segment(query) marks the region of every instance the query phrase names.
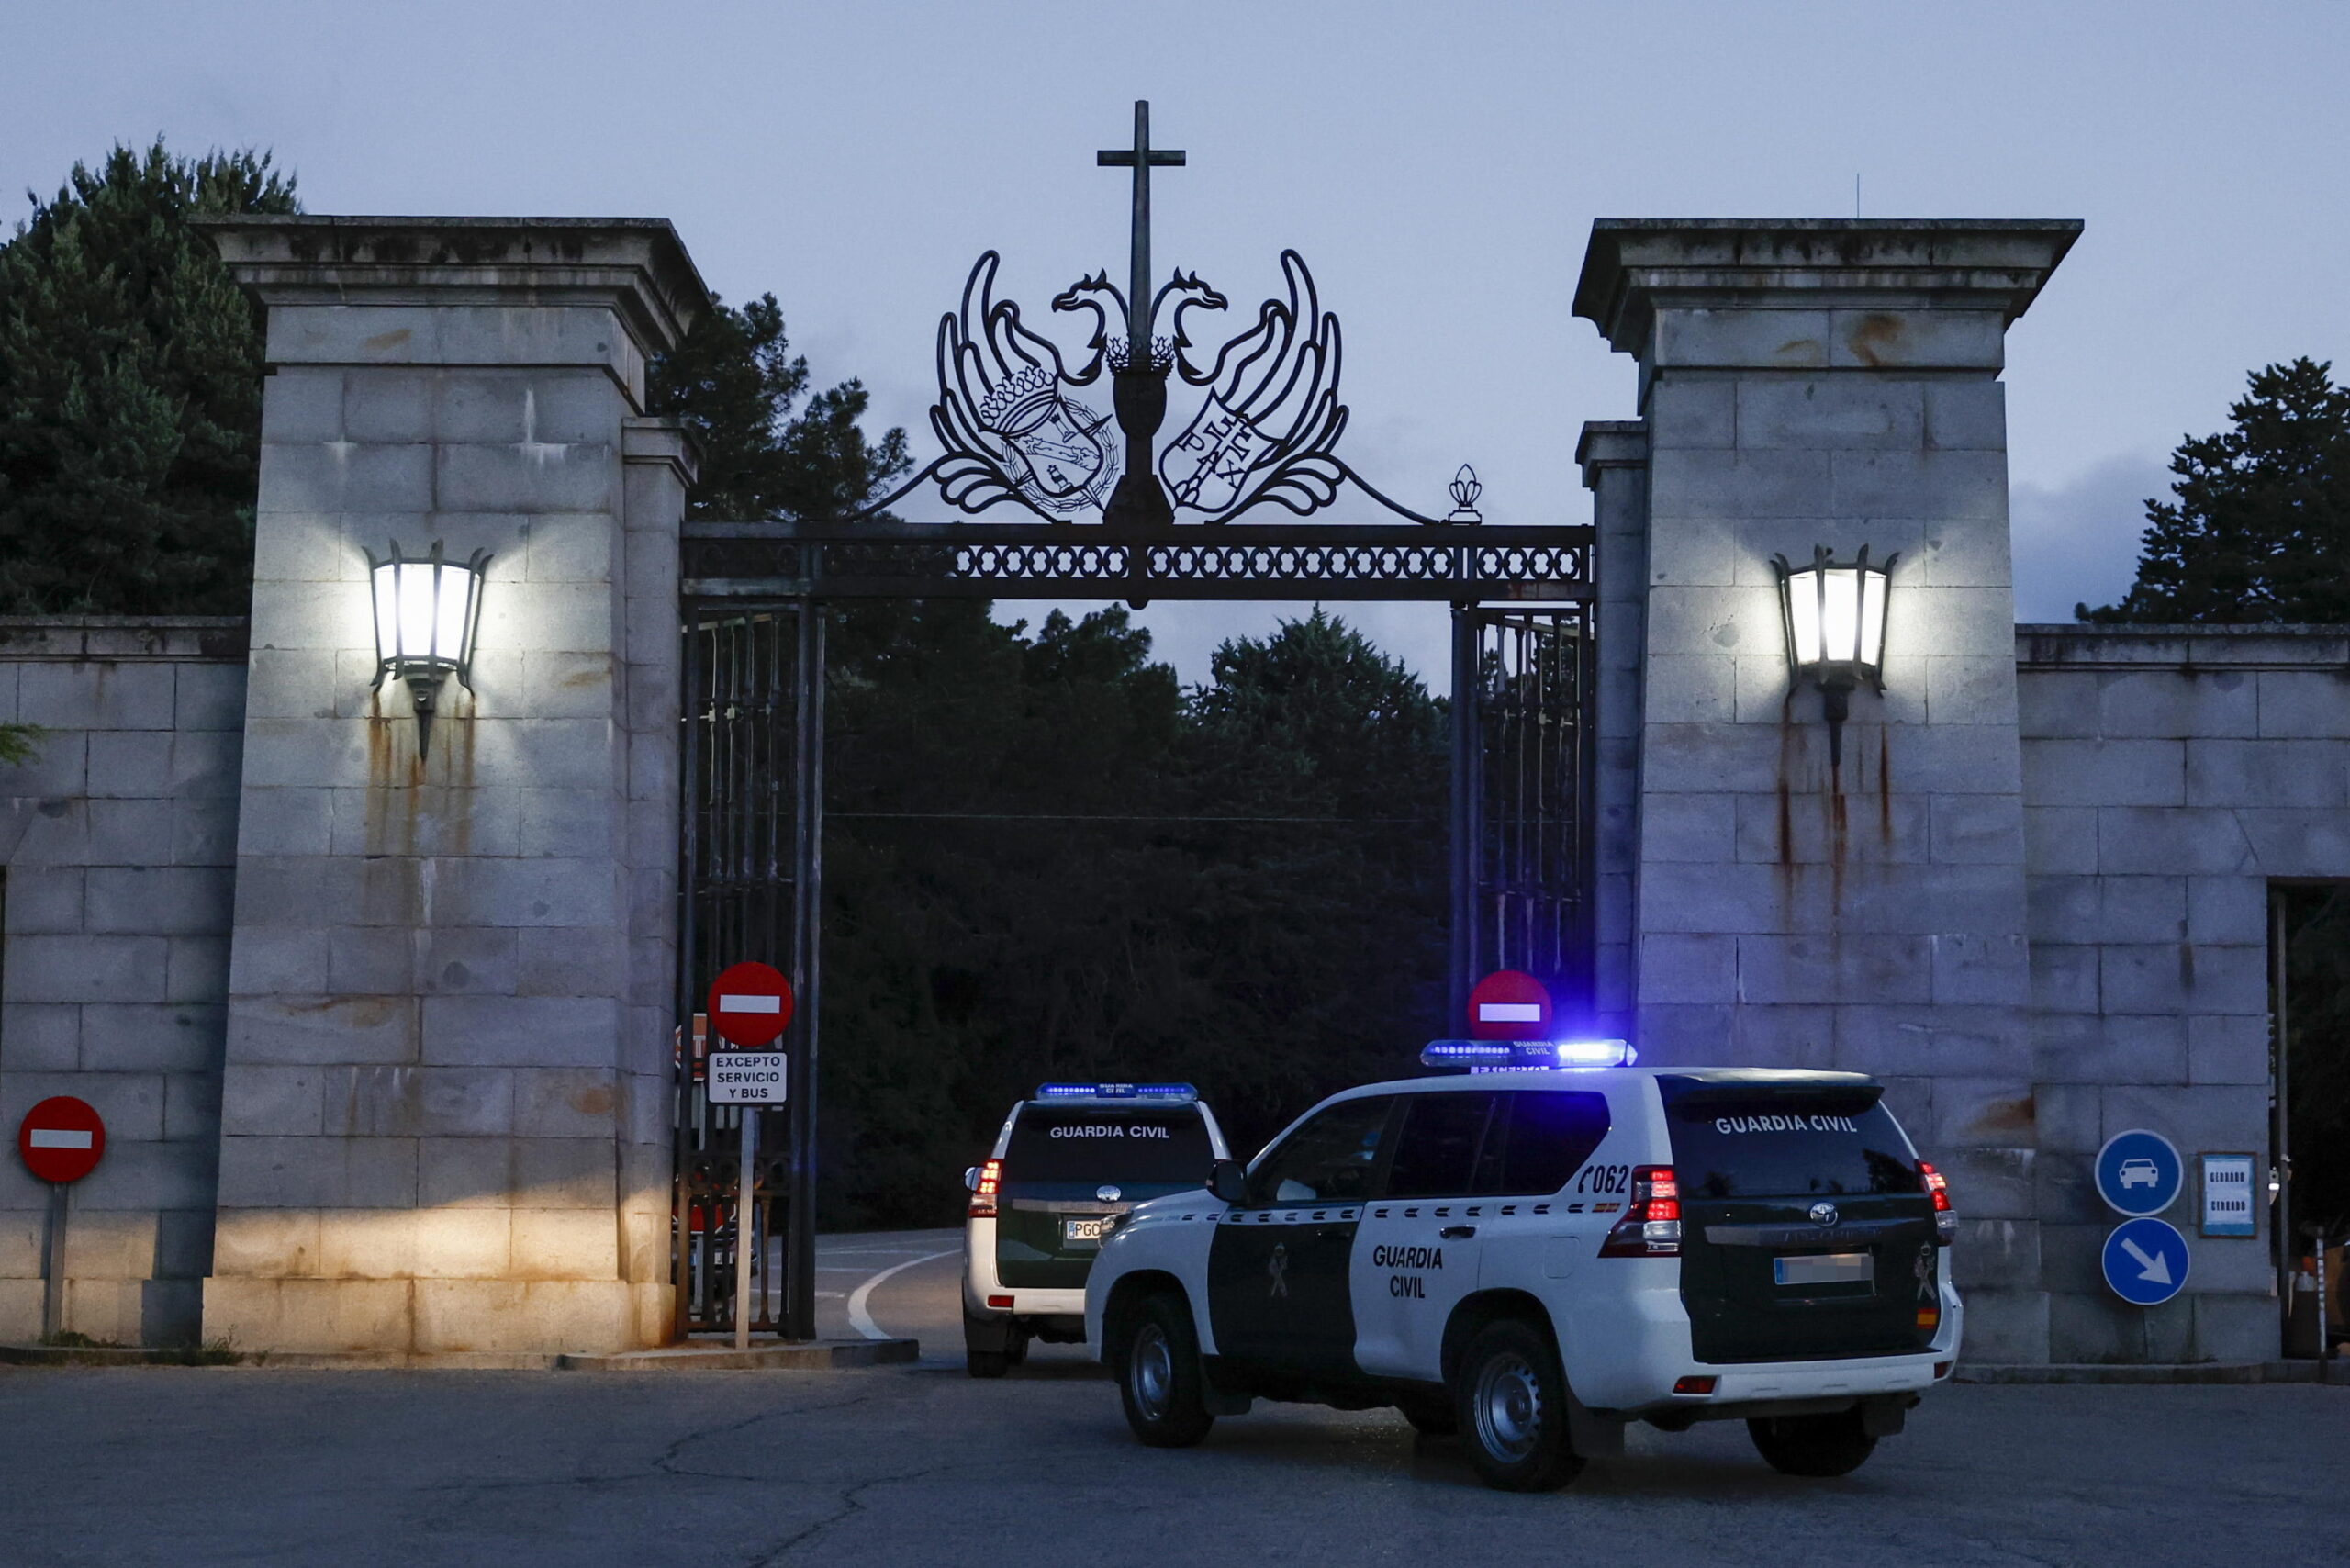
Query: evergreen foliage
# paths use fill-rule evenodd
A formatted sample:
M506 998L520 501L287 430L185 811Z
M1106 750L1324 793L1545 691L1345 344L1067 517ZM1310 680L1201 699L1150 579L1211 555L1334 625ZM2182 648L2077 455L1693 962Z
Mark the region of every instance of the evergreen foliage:
M2076 605L2076 616L2084 621L2132 623L2350 622L2350 390L2331 381L2329 364L2303 357L2252 373L2247 395L2231 406L2232 429L2183 442L2172 457L2175 500L2149 500L2137 579L2121 603L2098 608Z
M738 309L715 299L674 351L658 359L649 376L648 400L655 410L678 416L697 438L701 453L700 473L691 498L691 515L744 521L767 518L824 519L852 512L908 466L904 432L894 429L875 442L860 428L869 399L860 382L853 379L814 395L803 411L793 411L810 382L806 359L791 354L780 308L772 294L765 294Z
M249 606L263 356L258 308L242 295L209 241L186 221L194 215L297 211L293 182L252 151L175 158L158 141L142 152L118 145L94 171L77 163L62 188L0 246L0 610L15 613L243 614Z

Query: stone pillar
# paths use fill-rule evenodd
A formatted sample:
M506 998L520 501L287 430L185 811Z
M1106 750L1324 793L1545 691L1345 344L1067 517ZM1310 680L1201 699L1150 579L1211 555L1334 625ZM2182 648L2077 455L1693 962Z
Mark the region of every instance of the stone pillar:
M1585 423L1576 454L1585 486L1592 491L1600 596L1595 617L1599 655L1597 705L1595 993L1593 1003L1599 1035L1629 1038L1637 1026L1636 913L1639 760L1647 566L1647 431L1639 421L1595 421Z
M1650 473L1637 901L1639 1037L1646 1061L1851 1068L1880 1075L1918 1140L1948 1171L1971 1231L1958 1254L1971 1357L1995 1362L2046 1360L2048 1315L2039 1279L2033 1167L2035 1135L2002 386L2003 342L2079 230L2076 222L1609 221L1595 225L1575 304L1616 349L1637 356ZM1817 692L1791 692L1772 554L1806 560L1815 545L1900 555L1892 581L1884 696L1856 694L1840 769L1831 769Z
M602 1350L659 1343L670 1324L666 1229L677 714L677 537L688 458L677 431L643 417L645 361L672 343L708 296L664 221L300 218L226 219L210 227L238 277L268 307L268 362L221 1126L218 1228L203 1327L243 1349L431 1355ZM375 660L365 554L393 543L492 553L470 692L448 683L423 756L408 691L395 681L371 691Z

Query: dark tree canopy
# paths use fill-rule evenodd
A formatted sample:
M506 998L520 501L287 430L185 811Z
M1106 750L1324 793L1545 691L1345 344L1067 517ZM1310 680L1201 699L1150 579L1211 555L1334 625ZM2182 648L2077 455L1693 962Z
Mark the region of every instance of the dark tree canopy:
M690 504L694 516L749 520L771 518L820 519L853 511L908 465L902 430L869 441L859 423L867 410L868 394L854 378L817 394L794 412L810 382L806 360L791 354L780 308L772 294L764 294L738 310L714 300L676 349L656 362L648 383L653 410L680 417L701 445L701 466Z
M2231 406L2232 429L2183 442L2172 457L2174 500L2149 500L2137 580L2120 604L2076 608L2085 621L2136 623L2350 622L2350 389L2332 383L2329 364L2303 357L2253 373L2247 396Z
M249 606L263 356L258 308L241 294L208 240L187 223L193 215L296 212L294 183L253 151L173 157L160 140L142 152L118 145L95 170L76 164L64 186L0 246L0 610L17 613L66 612L243 614Z

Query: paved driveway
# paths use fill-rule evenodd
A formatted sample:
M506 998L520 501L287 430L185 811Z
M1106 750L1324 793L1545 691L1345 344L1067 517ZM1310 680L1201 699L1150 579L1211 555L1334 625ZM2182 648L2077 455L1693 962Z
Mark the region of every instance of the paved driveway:
M1795 1482L1764 1469L1734 1425L1669 1436L1636 1428L1626 1459L1598 1463L1564 1494L1522 1498L1481 1488L1452 1443L1417 1438L1393 1415L1261 1406L1188 1452L1146 1451L1127 1438L1113 1391L1080 1352L1046 1347L1002 1383L967 1380L950 1336L926 1344L922 1365L852 1372L646 1374L291 1372L264 1369L0 1370L0 1564L627 1564L632 1568L800 1562L1044 1568L1060 1564L1510 1563L2299 1564L2350 1561L2350 1388L1951 1388L1940 1392L1852 1478ZM867 1293L865 1308L883 1332L952 1330L952 1260L904 1268ZM873 1275L938 1249L922 1238L848 1238L827 1249L826 1311L840 1314Z

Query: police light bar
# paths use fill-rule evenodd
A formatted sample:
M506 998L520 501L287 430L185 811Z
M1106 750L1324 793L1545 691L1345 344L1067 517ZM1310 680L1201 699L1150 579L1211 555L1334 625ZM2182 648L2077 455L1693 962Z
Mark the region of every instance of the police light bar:
M1088 1099L1147 1099L1165 1102L1188 1103L1197 1100L1196 1089L1189 1083L1049 1082L1039 1085L1035 1097L1039 1100Z
M1429 1041L1420 1055L1421 1065L1433 1068L1462 1068L1472 1071L1502 1071L1630 1066L1638 1059L1635 1048L1624 1039L1542 1042L1514 1042L1460 1040Z

